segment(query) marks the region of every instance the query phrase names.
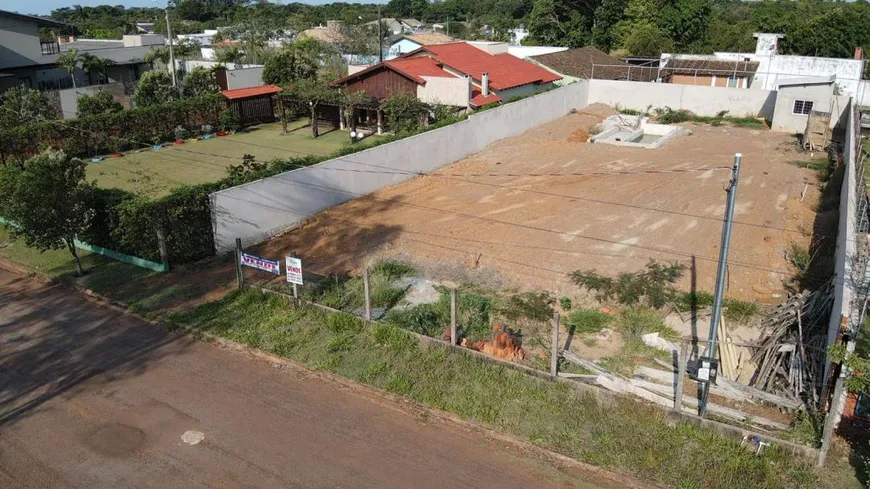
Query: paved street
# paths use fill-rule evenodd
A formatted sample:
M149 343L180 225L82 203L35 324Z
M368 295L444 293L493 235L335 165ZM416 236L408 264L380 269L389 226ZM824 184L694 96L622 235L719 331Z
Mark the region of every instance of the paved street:
M64 287L44 285L0 269L0 488L206 488L512 488L601 487L566 476L541 461L521 457L497 441L485 440L452 423L421 421L370 396L303 372L291 371L212 345L170 335L155 327L87 301Z

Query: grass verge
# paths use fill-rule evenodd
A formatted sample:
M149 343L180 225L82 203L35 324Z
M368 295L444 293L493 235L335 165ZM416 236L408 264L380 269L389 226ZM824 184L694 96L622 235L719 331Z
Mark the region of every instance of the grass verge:
M691 488L811 488L819 483L810 464L793 458L775 447L766 450L760 457L715 433L687 424L669 425L665 411L626 399L604 406L591 395L583 395L564 384L545 381L465 355L451 354L442 348L421 346L415 338L393 324L381 323L366 329L356 318L335 315L313 308L291 306L282 298L251 291L233 293L219 301L203 304L199 308L172 316L172 320L196 331L206 331L304 363L311 368L325 370L411 399L434 408L448 411L583 461L670 487Z

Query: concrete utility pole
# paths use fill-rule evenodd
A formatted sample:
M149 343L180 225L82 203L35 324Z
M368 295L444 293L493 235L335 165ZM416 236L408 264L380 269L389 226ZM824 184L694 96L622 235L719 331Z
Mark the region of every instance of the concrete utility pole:
M704 355L699 359L698 368L698 377L702 384L702 397L699 404L699 416L705 416L710 382L714 382L718 367L715 362L716 354L716 344L723 300L727 264L733 220L733 216L737 190L740 165L742 160L742 154L736 152L732 172L731 182L727 190L726 207L720 250L712 315L707 347ZM711 361L711 367L705 374L710 376L707 380L703 378L702 369L705 360Z
M379 5L377 9L378 17L377 28L379 56L379 63L383 63L384 59L383 52L382 34L381 19L381 9Z
M173 45L173 35L172 33L168 6L164 9L165 13L165 19L167 27L167 34L169 41L170 72L172 80L173 87L177 87L176 73L174 52Z

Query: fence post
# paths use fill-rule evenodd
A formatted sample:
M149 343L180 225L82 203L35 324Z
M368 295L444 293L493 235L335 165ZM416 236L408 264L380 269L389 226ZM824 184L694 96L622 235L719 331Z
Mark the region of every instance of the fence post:
M553 318L552 336L551 353L551 357L550 374L555 377L558 375L559 344L559 313L555 311Z
M165 235L163 228L158 228L156 231L161 262L161 263L165 268L168 272L169 267L168 252Z
M674 408L678 413L682 413L682 399L684 378L687 364L688 354L689 340L684 340L681 346L678 361L678 368L675 389Z
M244 277L242 264L241 260L242 248L241 239L236 237L235 244L235 252L236 274L237 282L239 291L244 289Z
M295 282L292 285L292 290L293 296L297 304L299 303L299 299L298 286ZM295 251L291 251L290 256L293 258L297 258L298 256Z
M366 264L363 274L364 289L365 303L365 319L370 322L372 319L371 300L370 293L369 268Z
M458 340L457 335L457 292L455 288L450 288L450 311L451 319L450 332L451 344L456 345Z

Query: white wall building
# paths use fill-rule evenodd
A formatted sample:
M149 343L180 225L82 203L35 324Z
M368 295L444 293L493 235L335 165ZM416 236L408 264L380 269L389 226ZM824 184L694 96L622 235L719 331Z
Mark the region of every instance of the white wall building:
M681 59L740 61L754 61L760 63L749 89L778 90L784 80L812 77L827 77L832 75L836 77L836 89L840 94L855 97L860 103L864 100L870 102L870 94L865 95L865 91L869 88L867 83L861 83L865 59L851 59L785 55L779 54L779 44L784 35L773 33L754 33L757 40L755 53L739 53L715 52L711 55L690 55L667 53L661 55L663 62L666 58Z

